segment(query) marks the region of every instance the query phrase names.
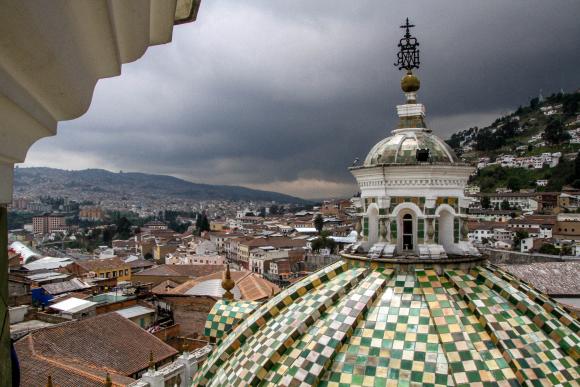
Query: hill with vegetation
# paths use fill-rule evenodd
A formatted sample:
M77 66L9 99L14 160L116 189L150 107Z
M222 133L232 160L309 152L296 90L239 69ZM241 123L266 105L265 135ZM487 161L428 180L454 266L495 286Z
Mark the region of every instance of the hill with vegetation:
M470 182L481 187L482 192L494 192L497 187L506 187L514 190L534 188L540 191L560 191L563 185L570 184L580 187L580 162L575 158L580 148L580 91L573 93L555 93L545 99L534 98L525 106L520 106L513 112L497 119L491 125L482 128L474 127L455 133L446 141L463 160L477 162L483 158L489 158L492 163L500 155L512 155L517 158L536 156L546 153L561 152L560 164L552 168L545 166L540 169L503 167L499 165L490 165L480 169ZM547 186L539 187L535 185L538 180L548 180Z
M275 192L257 190L236 186L200 184L187 181L170 176L128 172L115 173L100 169L75 170L71 171L51 168L14 168L14 196L28 196L33 197L43 195L58 197L68 197L72 199L83 199L89 195L97 199L116 198L122 199L135 198L213 200L250 201L274 201L280 203L306 203L307 201L303 199Z

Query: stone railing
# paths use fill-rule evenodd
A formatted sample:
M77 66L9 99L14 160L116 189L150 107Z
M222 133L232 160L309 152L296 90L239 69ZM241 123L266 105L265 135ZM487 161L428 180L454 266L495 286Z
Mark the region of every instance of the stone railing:
M214 347L208 345L190 352L185 352L176 359L175 361L164 366L158 370L150 369L138 380L130 384L128 387L163 387L167 386L176 387L183 387L190 386L192 382L192 378L197 370L200 363L205 360Z

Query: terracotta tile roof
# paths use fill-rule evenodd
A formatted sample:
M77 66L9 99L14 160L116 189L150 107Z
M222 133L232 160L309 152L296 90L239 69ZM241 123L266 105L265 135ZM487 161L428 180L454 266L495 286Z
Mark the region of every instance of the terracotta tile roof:
M107 269L115 269L122 266L128 266L121 258L116 257L112 258L102 259L78 260L75 263L86 271L93 271Z
M240 243L252 247L271 246L281 248L302 247L306 246L306 240L297 240L284 237L272 237L270 238L254 238L250 240L245 243Z
M477 222L468 222L468 228L470 231L477 230L492 230L495 228L505 228L509 225L506 223L499 222L485 221L481 221Z
M21 386L45 386L49 375L52 377L53 385L61 387L102 387L105 383L107 371L97 368L84 365L78 368L74 366L62 364L56 360L35 354L33 343L32 336L28 335L15 344L20 366ZM109 371L114 386L125 386L133 382L134 379Z
M154 263L148 260L142 259L138 259L136 260L127 262L127 263L132 269L141 268L147 268L151 267L155 265Z
M531 224L550 225L554 225L556 222L556 216L550 215L531 215L525 217L522 219L512 219L508 221L511 224Z
M177 276L185 276L194 278L208 275L225 269L223 265L173 265L163 264L143 271L136 274L133 276L166 276L170 277Z
M277 294L280 290L278 286L262 278L258 274L248 271L231 271L231 276L240 292L242 300L249 300L253 301L265 299ZM206 281L221 279L223 274L223 271L185 282L173 289L170 293L175 294L184 294L196 285Z
M500 265L501 267L515 276L530 283L539 290L550 295L580 295L580 262L545 262L543 263L519 264L508 264Z
M157 294L171 294L171 291L175 288L180 285L180 284L171 280L165 280L151 289L152 293Z
M149 361L149 351L153 351L157 363L178 354L176 350L129 320L113 312L82 320L60 324L33 332L14 344L22 367L21 374L22 386L45 386L48 374L52 374L54 383L60 386L102 386L108 370L120 384L131 381L126 377L148 367Z

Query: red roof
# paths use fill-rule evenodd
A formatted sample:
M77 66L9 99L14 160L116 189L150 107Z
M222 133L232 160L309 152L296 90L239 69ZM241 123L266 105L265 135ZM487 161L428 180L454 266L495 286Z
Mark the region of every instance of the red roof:
M111 374L114 382L123 385L127 384L132 380L128 377L149 366L149 352L153 351L155 361L159 362L178 354L176 350L129 320L113 312L82 320L68 322L33 332L14 344L21 366L21 385L26 386L41 386L46 384L48 374L52 375L55 386L103 386L107 371Z

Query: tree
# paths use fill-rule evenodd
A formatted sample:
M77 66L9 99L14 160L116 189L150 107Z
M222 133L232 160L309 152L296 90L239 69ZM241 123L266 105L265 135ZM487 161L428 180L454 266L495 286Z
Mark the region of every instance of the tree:
M512 178L511 176L507 183L507 187L512 190L512 191L517 192L521 189L522 185L520 181L517 177L513 176Z
M124 240L128 239L131 235L131 231L132 225L130 221L124 216L120 217L116 223L116 235L118 239Z
M549 244L545 244L540 247L539 252L543 254L555 255L559 255L560 251L560 250L553 245L548 243Z
M574 97L568 98L563 102L563 114L568 117L574 116L577 112L579 103L578 98L576 95Z
M566 140L571 136L565 131L564 126L559 118L551 118L548 122L544 131L544 139L549 143L555 145L559 144Z
M274 204L270 206L270 208L269 213L273 215L278 215L280 211L278 205Z
M563 245L561 248L561 254L564 255L572 255L572 247L569 245Z
M511 208L511 207L508 200L506 199L504 199L501 203L501 210L510 210Z
M204 212L200 214L199 213L196 219L196 231L197 235L201 235L202 232L206 231L210 231L210 225L209 221L205 212Z
M530 101L530 107L532 110L536 110L539 106L539 98L535 97L537 98L532 98Z
M324 221L322 216L321 214L317 214L314 220L314 225L317 230L319 234L321 233L324 225Z
M514 239L514 250L518 250L518 252L521 248L521 244L522 240L528 238L529 236L528 232L526 231L517 231L515 236Z
M266 216L266 209L265 207L261 207L259 211L259 216L263 218L267 217Z
M336 241L335 243L334 239L330 238L329 234L325 232L322 232L320 236L311 242L311 247L313 251L317 252L325 248L329 249L331 253L335 250L336 246Z
M491 201L489 196L484 196L481 201L481 204L482 208L487 209L491 208Z

